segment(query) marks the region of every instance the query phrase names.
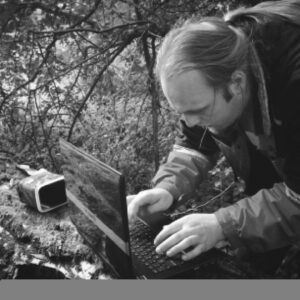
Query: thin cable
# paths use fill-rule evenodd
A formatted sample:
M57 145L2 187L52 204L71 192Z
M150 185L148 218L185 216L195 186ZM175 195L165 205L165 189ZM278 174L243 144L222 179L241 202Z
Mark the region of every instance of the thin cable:
M186 215L184 214L195 212L195 213L199 212L198 210L203 207L220 197L226 193L235 183L234 181L232 182L231 182L229 186L221 192L215 196L204 203L198 205L192 208L186 210L182 212L174 212L170 214L168 214L172 217L176 217L182 215Z

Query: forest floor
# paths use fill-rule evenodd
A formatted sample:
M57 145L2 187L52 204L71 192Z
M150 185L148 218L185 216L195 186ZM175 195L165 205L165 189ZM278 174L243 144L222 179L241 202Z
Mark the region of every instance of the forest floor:
M110 279L111 275L105 266L84 241L69 218L67 205L60 208L44 214L40 213L21 202L16 188L18 183L24 176L16 167L15 162L0 160L0 279L33 279L41 278L50 279L54 278L61 279ZM300 278L300 258L299 251L291 251L274 274L266 273L256 264L239 260L232 249L226 244L222 250L226 255L226 259L222 258L209 265L208 263L200 272L198 278L234 278L238 279L255 278ZM242 196L243 186L233 182L233 177L228 168L221 160L217 166L211 173L208 181L203 184L201 190L201 202L194 200L188 202L177 209L172 216L177 217L187 213L203 211L207 212L214 211L220 207L229 205Z
M111 277L106 273L100 260L84 242L69 218L67 205L47 213L42 214L21 202L16 188L17 184L24 175L16 169L16 164L12 163L2 162L1 166L0 189L0 279L28 278L32 277L37 278L99 279L103 279Z

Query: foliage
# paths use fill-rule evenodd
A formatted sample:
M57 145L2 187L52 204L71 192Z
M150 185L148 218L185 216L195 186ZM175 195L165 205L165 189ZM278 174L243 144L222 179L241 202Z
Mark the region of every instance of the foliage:
M262 1L258 0L239 1L235 0L151 0L147 1L129 0L84 0L80 1L64 0L0 0L0 160L4 157L37 168L43 167L56 172L60 172L61 161L59 153L58 140L61 136L120 170L126 175L130 194L147 188L159 164L165 160L174 141L177 116L170 109L156 83L153 72L157 48L162 38L175 23L179 23L192 16L201 16L221 14L239 5L254 5ZM174 218L190 212L211 212L225 205L230 205L243 196L243 183L233 183L233 174L222 156L206 181L202 184L196 197L177 209L172 216ZM290 252L277 275L281 278L299 278L299 263L295 264L295 258L299 261L299 252ZM8 180L5 172L0 177L0 182ZM13 208L8 210L13 217L17 212ZM12 204L11 196L7 194L7 203ZM15 223L10 221L5 224L13 227ZM9 250L7 258L12 257L13 253ZM6 219L2 218L2 226ZM4 209L4 216L8 215Z
M62 137L81 147L124 172L130 183L129 191L133 192L148 187L150 180L158 166L165 158L174 140L176 118L168 107L156 85L153 73L157 47L161 39L174 23L194 15L212 15L219 14L242 3L253 5L258 1L178 0L174 1L162 0L141 1L135 0L94 0L74 1L50 0L46 1L12 0L0 0L0 34L1 38L0 59L0 152L11 156L20 163L26 163L36 168L43 167L60 173L60 160L58 144L58 138Z

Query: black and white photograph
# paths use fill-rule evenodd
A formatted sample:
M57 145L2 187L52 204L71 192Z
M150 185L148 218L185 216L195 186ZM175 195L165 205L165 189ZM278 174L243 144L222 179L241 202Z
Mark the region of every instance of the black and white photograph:
M175 283L194 282L244 282L254 280L291 282L300 278L300 0L261 1L257 0L80 0L0 0L0 282L18 282L28 280L36 285L41 281L116 282L166 281Z

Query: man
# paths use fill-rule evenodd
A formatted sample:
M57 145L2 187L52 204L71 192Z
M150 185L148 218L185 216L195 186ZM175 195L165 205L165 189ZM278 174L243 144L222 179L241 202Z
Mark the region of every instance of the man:
M167 210L180 196L196 189L214 163L217 154L221 151L231 164L236 174L246 181L246 191L250 196L229 207L223 208L212 214L193 214L185 216L164 227L155 239L156 251L171 256L175 255L188 248L190 250L181 256L183 260L189 260L217 245L220 241L227 240L236 248L246 248L254 252L265 252L300 243L300 91L300 5L298 1L265 2L253 8L238 10L230 14L226 22L216 18L209 18L194 22L188 22L181 27L171 31L164 40L158 55L157 72L164 93L171 107L182 115L181 124L181 133L167 161L159 170L153 180L154 188L128 197L128 215L131 220L144 208L150 213Z

